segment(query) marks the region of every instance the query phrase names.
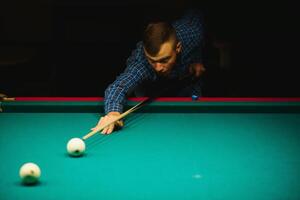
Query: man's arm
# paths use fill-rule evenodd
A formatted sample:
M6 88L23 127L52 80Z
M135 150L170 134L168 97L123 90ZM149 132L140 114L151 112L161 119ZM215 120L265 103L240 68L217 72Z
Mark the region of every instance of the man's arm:
M144 80L148 79L152 76L150 68L147 68L148 63L144 56L142 49L141 44L138 44L137 49L134 50L132 54L127 60L127 66L125 70L121 75L117 77L115 81L111 84L108 87L105 91L105 106L104 110L106 115L103 117L101 117L98 123L95 128L98 126L100 126L116 119L123 111L124 104L126 103L126 97L127 93L133 89ZM104 134L110 134L114 129L115 125L119 126L123 126L123 121L118 121L103 129L102 132Z
M138 85L143 79L143 75L135 68L131 69L124 72L111 84L109 86L105 91L105 116L101 117L96 127L101 126L114 120L123 112L123 108L126 101L126 96L129 90L130 90ZM108 134L112 133L115 127L115 126L120 127L124 126L122 121L118 121L114 123L113 123L102 130L103 135L104 134Z
M119 113L123 112L123 107L126 101L126 95L130 89L136 87L142 79L142 75L138 73L134 74L135 69L131 71L122 73L113 83L109 85L107 89L105 91L105 106L104 110L106 115L110 112L119 112Z
M203 17L201 12L196 10L190 10L186 16L187 23L190 27L190 33L191 31L190 38L191 41L187 42L191 44L189 47L191 48L189 62L190 63L189 68L190 72L197 78L201 76L206 70L204 65L203 62L203 57L204 37L204 32Z
M205 70L203 63L202 55L202 51L204 44L203 45L204 39L204 29L203 18L202 14L199 10L195 10L191 9L193 10L188 10L182 18L175 22L174 21L174 26L176 30L178 37L182 43L184 50L182 57L185 63L189 70L195 77L199 77Z

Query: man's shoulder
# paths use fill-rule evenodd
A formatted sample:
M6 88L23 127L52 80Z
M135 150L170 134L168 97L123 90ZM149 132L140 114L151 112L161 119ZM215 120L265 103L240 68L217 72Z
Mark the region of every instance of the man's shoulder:
M175 29L181 28L179 27L181 26L187 26L196 28L198 26L203 24L203 15L201 11L196 9L188 9L190 10L186 10L180 18L173 22L173 25Z
M152 72L152 70L144 54L143 45L141 41L139 41L138 43L137 41L136 47L132 52L128 59L127 60L126 65L127 63L127 67L125 68L125 72L129 72L139 74L148 74Z
M178 38L182 43L185 46L191 47L200 45L201 41L202 41L204 28L203 24L203 20L202 13L198 10L189 10L185 12L185 13L181 18L173 22L173 24L172 24L175 29Z
M145 59L145 58L143 50L143 45L141 41L137 42L135 49L131 52L131 54L127 60L127 65L129 64L136 63L140 63L144 61Z

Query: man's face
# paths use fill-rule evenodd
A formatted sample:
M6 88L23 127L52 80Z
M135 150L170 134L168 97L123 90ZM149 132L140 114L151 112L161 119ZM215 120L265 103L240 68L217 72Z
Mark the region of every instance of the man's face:
M145 54L147 59L150 64L158 74L164 76L168 75L171 71L176 62L177 54L179 54L181 49L181 45L180 42L176 44L175 43L175 42L171 40L162 44L158 53L155 57L151 56L144 50Z

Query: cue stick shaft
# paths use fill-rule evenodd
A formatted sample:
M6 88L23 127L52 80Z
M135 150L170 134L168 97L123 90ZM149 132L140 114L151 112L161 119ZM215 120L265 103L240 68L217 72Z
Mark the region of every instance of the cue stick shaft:
M125 112L123 113L115 119L113 121L109 122L98 128L95 128L95 129L84 136L83 135L82 139L85 140L92 136L98 132L102 130L111 124L123 118L129 114L140 108L142 104L146 102L147 101L149 101L149 98L147 98L136 105L129 109Z
M15 101L15 98L11 97L5 97L4 96L3 101Z
M150 97L142 101L138 104L131 108L125 112L123 113L114 120L105 124L99 128L97 128L85 135L82 139L85 140L92 136L98 132L102 130L106 127L112 123L113 123L123 118L129 114L140 108L143 104L156 98L156 97ZM180 80L181 81L182 81L186 79L191 77L192 75L190 74L188 74L178 79ZM162 90L161 93L165 91L166 90ZM160 94L155 95L157 96ZM166 87L165 89L167 89Z

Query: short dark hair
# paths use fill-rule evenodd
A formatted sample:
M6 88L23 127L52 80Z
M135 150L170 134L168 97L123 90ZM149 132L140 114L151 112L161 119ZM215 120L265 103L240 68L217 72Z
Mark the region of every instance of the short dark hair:
M159 22L157 23L150 23L146 28L143 35L143 43L144 47L148 54L152 55L150 56L155 56L159 52L160 48L161 45L166 42L173 37L177 41L176 37L176 33L174 28L170 23L166 22Z

